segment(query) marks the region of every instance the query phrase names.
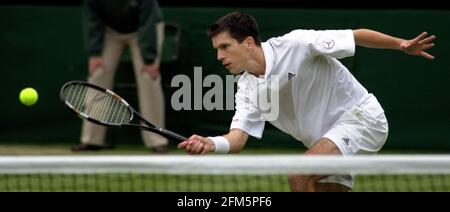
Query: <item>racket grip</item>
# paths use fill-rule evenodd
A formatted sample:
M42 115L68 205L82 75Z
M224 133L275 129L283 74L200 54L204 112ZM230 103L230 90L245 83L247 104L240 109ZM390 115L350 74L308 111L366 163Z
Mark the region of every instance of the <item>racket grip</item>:
M189 139L185 137L169 130L164 129L160 128L159 130L164 134L167 135L168 138L171 138L177 141L181 142L186 140Z

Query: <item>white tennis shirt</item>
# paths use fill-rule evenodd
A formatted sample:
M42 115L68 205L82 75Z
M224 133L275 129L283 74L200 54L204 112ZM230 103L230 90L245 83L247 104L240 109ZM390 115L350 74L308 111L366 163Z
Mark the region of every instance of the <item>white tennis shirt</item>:
M272 38L262 44L266 64L265 75L257 77L247 72L243 73L238 83L238 90L235 96L236 110L230 128L238 128L257 138L261 138L266 120L284 132L303 142L308 147L323 136L333 125L343 112L360 103L369 97L368 91L357 81L346 67L337 60L346 57L353 56L355 51L355 44L352 30L327 30L323 31L305 30L295 30L283 36ZM263 116L269 112L259 102L264 93L274 92L279 95L277 107L278 113L276 117L269 120ZM274 77L278 77L278 85L273 83ZM275 99L272 94L271 100Z

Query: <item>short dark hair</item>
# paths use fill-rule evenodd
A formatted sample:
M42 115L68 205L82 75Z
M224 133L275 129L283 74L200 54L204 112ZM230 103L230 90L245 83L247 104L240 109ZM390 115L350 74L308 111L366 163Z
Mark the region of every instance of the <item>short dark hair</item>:
M207 33L210 38L211 38L222 32L228 32L232 38L236 39L241 44L248 36L252 37L255 41L256 45L261 46L261 40L259 36L259 30L258 25L255 18L248 14L241 12L233 12L222 17L214 24L210 26Z

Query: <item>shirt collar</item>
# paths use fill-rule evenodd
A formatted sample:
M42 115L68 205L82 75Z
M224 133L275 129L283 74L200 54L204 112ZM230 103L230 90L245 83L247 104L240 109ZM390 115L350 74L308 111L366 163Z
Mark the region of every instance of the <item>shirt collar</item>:
M268 79L267 78L272 70L274 61L274 54L272 46L267 42L262 42L261 44L264 56L266 66L265 69L264 79Z

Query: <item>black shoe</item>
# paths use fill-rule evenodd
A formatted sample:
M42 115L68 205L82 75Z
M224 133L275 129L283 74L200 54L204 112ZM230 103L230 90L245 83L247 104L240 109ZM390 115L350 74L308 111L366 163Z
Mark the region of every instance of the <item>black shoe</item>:
M72 147L71 150L75 152L78 151L96 151L104 149L112 149L115 147L111 146L102 145L84 144L77 144Z
M168 145L160 145L162 146L157 146L152 148L152 150L154 153L161 154L165 154L169 152L169 150Z

